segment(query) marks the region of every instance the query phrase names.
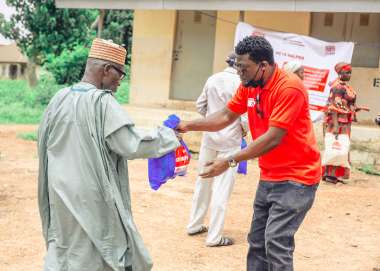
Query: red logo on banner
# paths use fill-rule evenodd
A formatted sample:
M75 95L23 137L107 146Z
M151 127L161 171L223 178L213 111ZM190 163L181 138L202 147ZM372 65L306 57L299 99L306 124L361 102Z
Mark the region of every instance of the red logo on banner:
M321 106L317 105L309 104L309 109L311 110L323 112L326 112L327 108L327 106Z
M329 74L329 70L327 69L323 69L315 68L307 66L303 66L304 68L304 78L303 82L306 89L309 90L321 92L325 92L324 91L327 81L327 79Z
M326 46L325 47L325 55L335 55L335 45L328 45Z
M262 32L258 31L253 31L251 35L254 36L263 37L266 35Z

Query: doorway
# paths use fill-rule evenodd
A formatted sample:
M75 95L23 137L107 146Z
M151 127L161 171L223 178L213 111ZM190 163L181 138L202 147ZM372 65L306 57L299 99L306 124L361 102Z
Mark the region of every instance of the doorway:
M207 79L213 73L214 48L216 24L216 11L178 11L177 16L176 34L173 54L173 58L171 83L170 98L177 100L184 100L193 101L197 99L200 94Z

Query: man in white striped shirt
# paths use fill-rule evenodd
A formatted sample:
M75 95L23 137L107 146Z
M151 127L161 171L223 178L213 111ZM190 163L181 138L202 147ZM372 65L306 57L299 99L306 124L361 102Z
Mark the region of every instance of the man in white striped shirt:
M233 244L233 240L222 235L226 208L228 200L231 194L237 171L237 166L229 169L220 175L216 177L208 179L197 178L190 217L190 221L187 227L187 231L189 235L197 235L208 231L206 242L206 246L224 246ZM221 72L215 74L208 78L203 90L196 103L198 112L205 117L224 108L229 100L232 98L241 82L234 66L236 55L231 53L226 60L228 67ZM206 163L215 159L228 157L233 154L239 151L244 131L241 121L237 120L236 122L225 128L217 132L204 132L200 150L198 170L200 174L202 172ZM211 212L210 216L209 227L206 227L203 223L209 206L211 202Z

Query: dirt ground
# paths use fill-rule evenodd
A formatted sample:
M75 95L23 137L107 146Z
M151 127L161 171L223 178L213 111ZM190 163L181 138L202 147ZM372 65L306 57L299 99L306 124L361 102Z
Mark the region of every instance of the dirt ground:
M209 271L214 270L228 271L245 270L245 260L247 249L246 235L249 228L252 214L252 204L257 184L258 176L257 162L249 163L249 176L238 176L228 208L224 233L237 241L235 246L220 248L208 248L204 246L205 236L187 237L185 229L188 218L196 172L196 161L192 161L188 176L168 182L156 193L149 188L147 178L147 161L138 160L129 163L132 195L132 204L136 223L154 260L154 271ZM296 236L295 270L340 271L369 271L380 270L380 177L369 176L355 170L350 183L346 185L337 185L321 184L313 207ZM18 133L36 130L36 126L0 125L0 271L31 271L42 270L43 259L45 251L40 228L40 223L37 205L37 168L38 162L35 142L27 141L17 138Z

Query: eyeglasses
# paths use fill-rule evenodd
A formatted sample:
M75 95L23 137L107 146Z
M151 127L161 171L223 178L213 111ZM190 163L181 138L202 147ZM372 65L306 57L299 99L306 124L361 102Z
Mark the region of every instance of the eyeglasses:
M121 73L120 80L122 80L126 77L126 73L115 66L111 64L109 65L116 70L120 75Z
M264 117L264 113L261 107L260 102L260 94L261 94L258 90L256 97L256 106L255 104L256 113L261 117L259 118L263 118Z

